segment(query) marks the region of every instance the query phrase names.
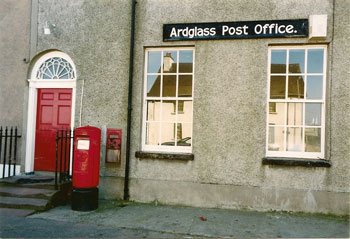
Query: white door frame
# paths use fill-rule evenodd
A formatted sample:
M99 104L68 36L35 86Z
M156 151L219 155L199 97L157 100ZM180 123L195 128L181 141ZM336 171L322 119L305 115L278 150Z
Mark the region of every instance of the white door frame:
M74 64L71 58L66 54L62 52L58 51L52 51L40 57L36 62L31 72L30 79L28 79L29 85L28 105L27 128L26 146L25 161L25 173L29 173L34 172L34 164L35 142L36 125L37 107L37 97L38 89L49 88L68 88L72 89L72 97L71 120L71 127L74 128L74 122L76 94L76 69ZM74 72L74 79L37 79L37 73L40 67L44 62L53 57L58 57L62 58L66 60L70 63L73 68Z

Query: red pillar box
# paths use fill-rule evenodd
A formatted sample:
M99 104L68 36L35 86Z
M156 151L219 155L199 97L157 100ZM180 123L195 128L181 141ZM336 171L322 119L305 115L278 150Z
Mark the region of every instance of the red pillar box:
M100 155L101 135L101 131L99 128L88 126L77 128L76 127L74 141L74 151L73 174L72 210L87 211L98 209L98 187L99 181Z

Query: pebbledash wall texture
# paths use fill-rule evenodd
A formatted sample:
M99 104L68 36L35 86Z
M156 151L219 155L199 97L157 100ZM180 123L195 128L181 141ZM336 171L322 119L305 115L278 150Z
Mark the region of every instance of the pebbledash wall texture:
M131 200L142 202L158 201L165 204L176 204L203 207L211 207L268 211L272 210L343 215L349 215L350 189L350 57L350 16L350 2L346 0L318 0L314 1L290 0L216 1L162 0L138 0L136 6L136 16L132 102L130 165L129 187ZM32 32L38 33L31 41L32 56L31 67L41 55L54 50L62 51L71 57L76 67L77 77L75 108L75 126L92 125L102 129L102 144L100 178L100 198L116 199L123 197L125 169L131 24L131 1L121 0L78 0L74 1L34 0L32 4ZM295 103L272 100L270 70L274 55L269 51L284 52L290 57L293 48L308 52L303 64L311 69L311 48L323 49L324 69L323 74L299 72L304 78L321 77L324 81L324 97L318 119L324 122L314 132L322 132L320 147L324 153L322 159L290 156L287 152L276 157L267 157L270 143L274 140L270 131L278 128L268 122L268 116L271 112L269 102L284 105ZM177 52L174 61L178 63L178 71L172 74L180 80L181 54L186 50L192 52L193 71L185 74L192 77L192 120L189 124L191 128L189 150L183 152L179 146L172 152L168 150L162 151L162 146L169 144L161 141L157 152L145 150L148 141L144 139L152 129L149 122L150 104L163 103L164 99L146 99L151 75L158 77L165 86L165 69L151 73L148 66L152 64L151 52L162 54ZM298 37L216 40L163 41L163 24L264 21L308 19L313 15L327 15L326 36L321 38ZM123 129L121 166L105 163L106 128ZM305 126L292 126L303 131L298 136L305 146L309 128ZM282 125L284 137L282 148L288 148L290 129ZM282 74L278 76L290 80L282 85L291 91L293 75L286 76ZM308 103L303 101L302 119L307 121ZM177 102L174 113L179 118L179 99L171 98L167 101ZM173 129L175 137L179 137L179 123ZM50 26L51 34L43 34L46 26ZM180 92L180 83L177 79L176 92ZM22 119L26 122L26 111Z

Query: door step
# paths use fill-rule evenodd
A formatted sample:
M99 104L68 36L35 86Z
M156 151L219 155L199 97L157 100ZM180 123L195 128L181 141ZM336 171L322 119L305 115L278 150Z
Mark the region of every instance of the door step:
M25 198L9 197L1 196L0 199L0 207L2 208L6 208L25 209L29 209L39 211L43 211L49 208L50 207L49 202L49 200L45 199L29 198Z
M0 196L16 197L21 198L31 198L48 199L52 198L57 191L56 190L46 189L36 188L18 187L10 186L6 186L4 187L0 187Z
M54 177L48 176L24 175L26 176L18 176L2 179L0 181L0 215L2 216L8 214L10 217L12 211L14 216L19 215L26 216L38 212L44 211L59 205L63 205L70 201L72 188L71 182L67 182L59 185L56 190ZM13 211L15 210L21 210L19 211Z
M0 208L0 215L2 216L9 217L25 217L33 214L37 211L35 210L26 209L22 209L4 208Z

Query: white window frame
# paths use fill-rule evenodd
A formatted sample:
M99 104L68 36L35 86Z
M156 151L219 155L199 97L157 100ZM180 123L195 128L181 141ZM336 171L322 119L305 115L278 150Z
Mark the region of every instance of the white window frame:
M327 56L327 46L323 45L304 45L302 46L273 46L269 47L268 52L268 64L267 81L268 85L267 98L267 106L266 110L267 114L266 129L266 157L283 157L306 158L324 158L325 152L325 136L326 96ZM302 140L302 145L303 151L305 148L305 128L321 128L321 143L320 141L321 152L300 152L286 151L286 143L287 137L284 133L284 151L268 151L269 143L269 102L284 103L303 103L303 111ZM296 49L301 49L305 50L305 73L299 74L293 74L288 72L289 62L289 51ZM307 73L307 49L322 49L324 53L323 62L323 73ZM304 77L305 81L304 94L304 99L298 100L288 100L288 84L289 76L299 76L301 75ZM323 95L322 100L318 100L306 99L307 77L310 76L323 76ZM305 126L305 103L322 103L321 111L322 109L321 118L321 126ZM286 76L286 93L285 99L270 99L270 80L271 76ZM286 63L286 73L282 74L278 73L271 73L271 50L287 50ZM284 122L284 132L286 132L287 126L287 111L285 105L284 115L285 113Z
M194 88L194 84L195 76L194 78L195 62L195 47L157 47L155 48L149 48L145 49L145 54L144 77L143 107L142 130L142 151L153 152L176 153L192 153L193 125L193 110ZM186 122L191 124L191 146L176 146L154 145L146 145L146 133L147 119L146 121L147 113L147 100L165 100L169 101L173 100L177 101L181 100L188 101L192 101L192 110L191 114L192 122ZM162 80L160 87L161 93L161 97L147 97L147 75L160 75L163 79L163 55L165 51L177 51L177 70L179 67L179 50L193 50L193 68L192 73L178 73L178 71L175 73L165 73L165 75L172 75L176 76L176 94L177 96L178 89L179 75L192 75L192 97L162 97ZM148 73L148 53L152 51L161 51L161 73ZM176 126L178 122L177 118L179 114L176 114ZM178 104L176 104L176 109L178 108ZM161 118L159 122L163 122ZM160 114L162 115L162 111Z

